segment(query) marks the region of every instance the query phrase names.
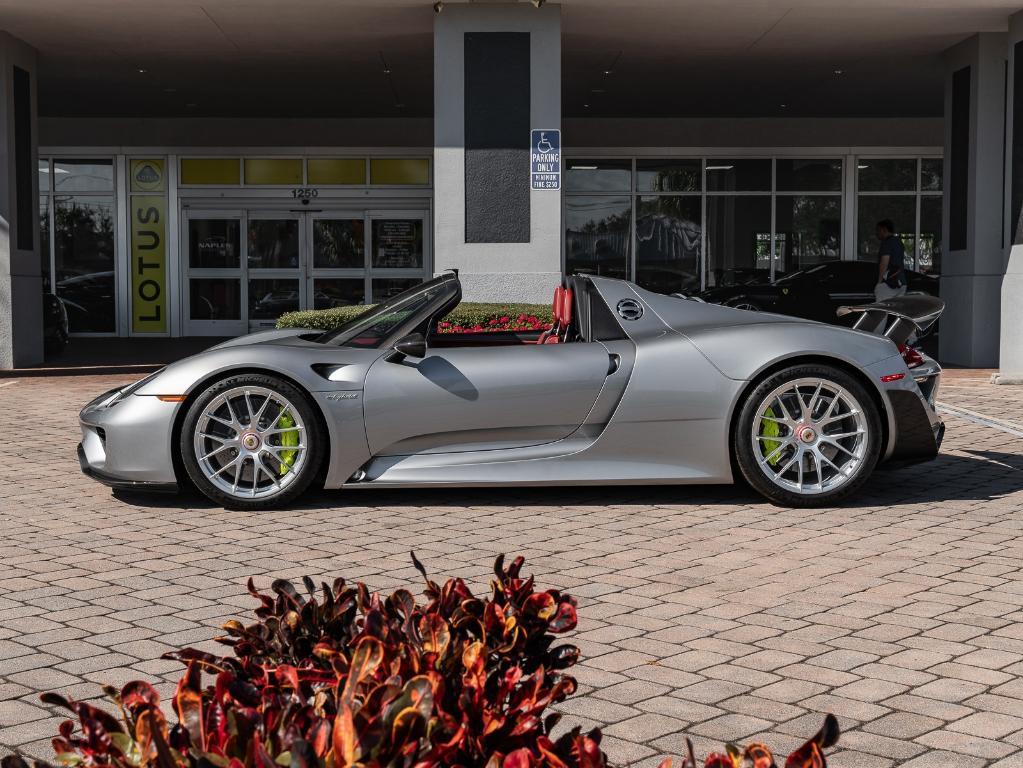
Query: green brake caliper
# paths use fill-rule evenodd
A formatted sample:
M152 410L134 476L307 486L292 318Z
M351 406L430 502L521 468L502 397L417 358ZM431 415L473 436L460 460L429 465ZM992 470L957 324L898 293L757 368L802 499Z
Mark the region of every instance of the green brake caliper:
M277 423L278 428L284 430L289 430L280 433L280 446L298 446L300 439L299 429L291 429L297 425L289 411L285 411L279 417ZM280 466L280 475L284 475L289 471L295 460L297 454L297 450L288 450L279 452Z
M781 431L778 422L770 420L762 417L760 425L760 436L765 437L779 437ZM781 441L767 440L762 440L763 456L769 456L776 451L781 444ZM768 407L764 412L764 416L772 418L776 418L772 407ZM769 459L769 464L775 466L780 459L780 454Z

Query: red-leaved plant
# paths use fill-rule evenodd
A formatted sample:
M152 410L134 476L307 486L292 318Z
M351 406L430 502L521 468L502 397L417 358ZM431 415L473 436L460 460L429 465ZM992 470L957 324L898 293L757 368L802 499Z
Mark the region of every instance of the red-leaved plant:
M43 702L69 709L78 719L63 722L53 743L60 766L127 768L346 768L350 766L413 768L460 766L467 768L605 768L599 729L584 735L578 727L553 740L551 731L561 716L548 708L576 691L576 681L563 671L577 662L579 651L574 645L555 645L556 636L576 627L576 600L555 590L535 591L533 578L521 578L522 557L507 565L497 557L489 599L477 599L460 578L436 585L413 554L413 562L426 580L426 605L419 605L406 589L383 598L360 583L350 587L341 579L317 587L306 577L306 597L287 581L274 581L271 596L257 591L250 579L249 592L260 601L256 624L226 623L224 642L234 653L223 657L189 648L166 655L187 664L173 700L177 723L168 724L155 688L137 680L120 689L104 688L120 715L54 694L43 694ZM764 745L751 745L743 751L729 745L727 754L710 756L705 764L717 768L771 768L774 759ZM786 766L824 767L823 749L838 740L837 722L830 715L821 733L789 757ZM3 768L28 768L21 756L3 759ZM691 744L682 768L696 768Z

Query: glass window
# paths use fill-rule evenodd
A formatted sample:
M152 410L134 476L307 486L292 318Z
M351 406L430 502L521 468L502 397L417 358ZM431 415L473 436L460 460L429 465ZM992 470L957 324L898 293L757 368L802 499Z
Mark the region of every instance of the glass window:
M771 159L708 159L706 166L708 191L731 191L742 192L771 191L772 180Z
M314 267L319 268L363 268L365 261L364 241L365 229L363 219L315 219L313 223L313 235Z
M116 312L114 265L114 225L113 198L109 196L94 196L78 197L70 195L57 198L55 212L55 276L57 294L66 301L71 332L114 332Z
M308 183L312 185L364 185L366 181L366 163L365 158L310 158L307 162L307 169Z
M920 202L920 237L917 262L917 270L924 273L939 274L941 269L942 244L943 197L934 195L922 195Z
M248 249L247 254L249 269L297 269L299 265L299 221L295 219L250 219L248 223Z
M917 160L912 158L900 158L896 159L886 158L860 158L857 166L859 191L915 191L917 187Z
M372 224L372 246L373 250L372 263L373 268L391 268L406 269L421 268L423 264L423 222L421 218L408 219L391 218L387 219L373 219Z
M425 158L372 158L370 162L370 183L377 185L429 185L429 160Z
M390 299L405 291L410 289L421 283L423 279L417 278L384 278L384 279L372 279L372 293L374 302L379 303Z
M916 196L912 195L883 195L879 196L859 196L858 204L857 259L876 261L879 245L876 235L876 222L890 218L896 227L896 233L903 242L906 252L906 268L915 269Z
M566 192L601 192L605 191L620 192L631 192L632 176L632 160L568 160L564 178L564 184Z
M781 158L776 160L776 190L781 191L842 191L842 170L843 164L841 159L795 159Z
M637 165L637 192L699 192L702 188L702 175L701 160L638 160Z
M190 286L190 319L195 320L241 320L241 299L240 280L231 278L194 279L189 280Z
M240 185L240 167L239 158L183 158L180 162L180 184L185 185Z
M621 278L627 278L631 249L631 199L627 197L580 196L565 198L566 254L566 268L569 273L585 273Z
M113 160L92 159L76 160L63 160L59 159L54 161L54 169L52 182L54 191L59 193L76 192L113 192Z
M365 281L361 278L330 278L328 279L315 279L313 303L315 309L327 309L337 307L364 304L366 299L365 292Z
M701 198L697 196L677 196L647 196L639 198L637 205L636 231L637 249L636 282L643 287L663 294L700 289L700 257L702 234Z
M299 185L303 183L303 160L299 158L245 158L244 163L244 178L246 184L255 185Z
M769 279L770 264L771 212L771 198L767 196L713 196L707 198L707 252L708 264L707 285L711 287Z
M300 307L299 281L287 279L249 279L248 287L249 319L276 319L286 312L298 311Z
M841 253L841 196L777 195L776 202L775 240L776 273L783 273L821 262L840 259Z
M50 270L51 266L50 251L50 226L49 207L50 197L47 195L40 195L40 247L41 269L44 291L51 291L51 279Z
M235 268L240 266L240 220L233 219L189 219L189 265L193 268Z
M925 158L921 160L921 191L939 191L943 189L943 160L940 158Z
M40 158L38 162L38 177L39 191L42 195L48 192L50 188L50 175L49 160Z

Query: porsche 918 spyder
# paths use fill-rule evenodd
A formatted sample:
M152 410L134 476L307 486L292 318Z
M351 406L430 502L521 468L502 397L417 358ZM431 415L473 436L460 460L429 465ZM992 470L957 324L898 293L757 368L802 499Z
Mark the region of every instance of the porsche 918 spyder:
M118 489L174 490L188 482L217 504L246 510L287 505L315 483L330 489L472 486L730 483L740 478L777 505L828 506L859 489L880 463L922 461L936 456L944 429L933 405L941 368L903 343L934 306L914 309L887 302L855 308L875 333L654 294L623 280L592 276L569 276L555 292L553 327L542 332L449 333L440 322L462 300L458 274L445 274L391 298L332 331L273 329L228 341L93 400L80 414L83 439L78 451L83 472Z

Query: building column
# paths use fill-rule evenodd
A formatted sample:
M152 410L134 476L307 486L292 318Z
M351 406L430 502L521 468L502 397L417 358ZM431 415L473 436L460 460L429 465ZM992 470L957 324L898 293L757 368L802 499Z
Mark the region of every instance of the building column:
M536 8L530 3L445 3L434 21L434 129L435 143L434 186L434 271L439 273L452 268L459 270L465 299L547 302L561 277L561 190L531 191L530 162L530 129L561 129L561 49L560 6L551 2Z
M43 358L42 280L39 253L39 217L36 86L36 55L35 50L0 30L0 370L39 364Z
M941 271L941 294L947 305L941 323L939 359L945 363L974 367L996 367L998 358L999 292L1005 265L1003 235L1003 167L1006 34L1000 33L979 33L944 53L945 77L944 254Z
M1004 195L1006 214L1005 241L1008 247L1008 260L1001 286L1000 341L999 372L994 378L995 382L1023 384L1023 11L1010 17L1008 39L1008 85L1006 93L1006 134L1004 179L1005 183Z

